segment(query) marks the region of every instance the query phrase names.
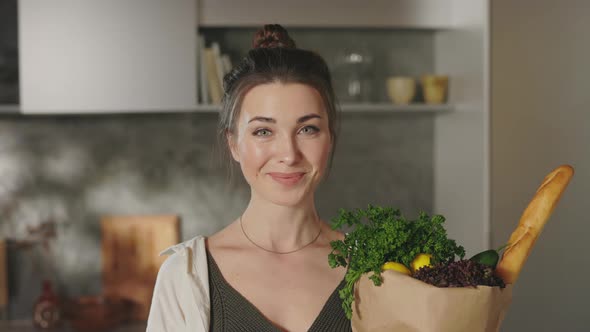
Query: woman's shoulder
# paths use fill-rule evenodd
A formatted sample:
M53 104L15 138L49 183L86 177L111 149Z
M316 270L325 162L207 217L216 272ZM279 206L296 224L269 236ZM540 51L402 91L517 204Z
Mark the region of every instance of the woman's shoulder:
M161 266L159 274L165 277L177 277L183 274L195 272L206 266L206 260L202 261L205 256L205 242L206 238L204 236L198 235L186 241L176 244L165 249L160 254L160 256L168 256Z
M164 250L159 254L168 256L160 267L154 289L148 324L148 331L184 331L185 327L189 330L196 331L200 327L206 326L201 330L207 330L209 311L209 297L208 272L204 247L204 236L198 236L186 241L172 246ZM196 315L186 315L185 312L192 312Z
M166 255L173 256L176 254L182 255L186 248L198 249L202 243L206 240L206 236L198 235L188 240L168 247L160 252L160 256Z

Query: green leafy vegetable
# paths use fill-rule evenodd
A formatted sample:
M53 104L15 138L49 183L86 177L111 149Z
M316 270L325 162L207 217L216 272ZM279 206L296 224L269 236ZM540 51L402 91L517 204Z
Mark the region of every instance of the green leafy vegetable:
M456 256L463 258L466 251L453 240L448 239L443 225L445 218L440 215L434 215L431 219L426 213L421 212L417 220L407 220L401 215L400 210L369 205L367 209L357 209L352 211L340 210L338 216L332 220L332 229L339 229L346 225L353 228L345 237L343 241L331 241L332 250L328 258L330 266L334 268L339 266L348 267L345 278L346 284L339 294L343 302L342 306L348 318L352 318L352 303L354 299L353 289L356 282L364 273L370 273L369 277L377 287L382 284L381 273L381 267L385 262L392 261L401 263L409 267L411 262L418 253L432 254L432 264L453 262Z

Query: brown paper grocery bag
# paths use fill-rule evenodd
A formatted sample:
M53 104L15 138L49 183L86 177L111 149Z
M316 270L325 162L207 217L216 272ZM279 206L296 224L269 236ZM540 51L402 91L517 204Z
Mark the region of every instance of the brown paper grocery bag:
M493 332L499 331L500 325L511 302L512 294L512 284L505 288L482 286L475 288L438 288L398 272L387 270L382 273L383 281L382 286L375 286L371 280L364 274L355 285L355 299L353 306L352 328L354 332L382 332L386 331L405 332L468 332L478 331Z

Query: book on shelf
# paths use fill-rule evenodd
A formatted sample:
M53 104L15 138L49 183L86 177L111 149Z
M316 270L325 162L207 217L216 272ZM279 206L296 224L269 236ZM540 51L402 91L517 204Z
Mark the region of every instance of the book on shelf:
M230 56L222 53L219 42L211 42L207 48L204 36L199 33L198 40L199 55L200 55L198 68L199 74L199 102L202 104L220 104L223 94L223 79L225 75L231 71L232 66Z
M220 104L221 102L222 93L220 77L217 68L217 62L215 52L212 47L206 47L205 50L205 58L206 72L209 94L210 99L211 103L216 104Z
M218 80L220 95L222 96L224 91L223 87L223 83L224 73L225 72L222 57L222 55L219 43L215 42L212 42L211 45L212 50L213 50L215 62L215 67Z
M205 57L205 40L203 34L198 34L198 41L197 45L198 49L198 66L199 97L198 99L200 103L205 104L209 104L210 102L208 85L206 64Z

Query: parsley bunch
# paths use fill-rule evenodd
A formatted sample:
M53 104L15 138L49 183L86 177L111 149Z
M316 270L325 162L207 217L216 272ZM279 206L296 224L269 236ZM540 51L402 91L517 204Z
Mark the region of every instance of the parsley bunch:
M340 210L338 216L332 220L332 229L339 229L346 225L354 229L345 235L345 239L331 242L332 251L328 258L330 266L334 268L339 266L348 267L345 277L346 285L339 293L340 297L343 301L343 308L348 318L352 318L352 303L354 299L354 285L364 273L373 272L369 277L377 287L382 284L381 267L385 262L392 261L401 263L408 267L417 254L422 253L432 254L431 264L453 262L456 256L463 258L466 251L453 240L448 239L443 225L445 218L440 215L436 215L431 218L425 213L421 212L417 220L406 220L401 214L399 209L369 205L367 209L357 209L352 211Z

